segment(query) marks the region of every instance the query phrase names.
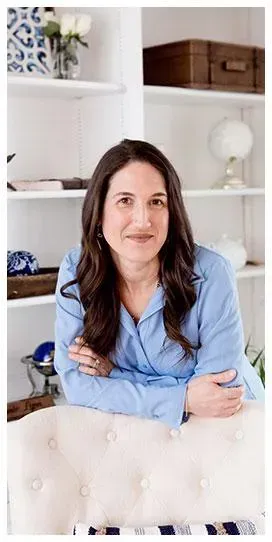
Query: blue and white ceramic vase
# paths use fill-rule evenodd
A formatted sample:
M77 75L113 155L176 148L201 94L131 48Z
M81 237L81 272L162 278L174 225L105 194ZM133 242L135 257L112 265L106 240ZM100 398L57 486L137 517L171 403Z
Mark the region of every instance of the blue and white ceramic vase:
M12 72L38 76L51 75L51 56L49 42L47 38L45 38L42 27L44 23L43 21L44 7L9 7L7 10L7 71Z
M18 275L24 276L37 274L39 271L39 264L37 258L31 253L27 251L21 250L17 251L9 250L7 253L7 274L9 277L16 276L20 276Z

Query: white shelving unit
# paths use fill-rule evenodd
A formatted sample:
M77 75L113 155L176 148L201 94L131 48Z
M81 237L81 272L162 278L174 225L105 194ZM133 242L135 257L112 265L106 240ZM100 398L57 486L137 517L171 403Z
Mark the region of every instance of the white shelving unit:
M144 85L144 95L147 103L165 105L194 106L213 105L218 105L229 106L239 108L249 108L264 107L265 103L265 95L255 94L207 90L202 90L186 88L181 88L162 86Z
M37 190L35 191L31 190L8 192L8 200L24 200L53 199L57 199L84 198L86 193L86 189L76 190L55 190L49 191Z
M144 85L145 138L161 148L172 162L182 181L184 199L195 237L204 244L215 242L223 233L235 240L240 239L246 248L248 260L253 261L264 262L264 176L264 124L265 96L260 94L196 89ZM143 47L149 47L192 38L206 39L264 47L264 10L256 8L243 9L223 8L171 8L167 9L147 7L143 9ZM243 179L248 188L243 191L227 191L209 190L216 180L223 177L225 164L212 157L208 144L210 132L223 118L243 121L251 127L253 134L253 148L251 154L241 163L236 165L236 174ZM239 295L245 338L250 336L256 347L262 348L264 343L264 266L247 267L237 273Z
M9 299L7 302L7 307L10 308L29 307L39 305L50 304L55 303L55 295L41 295L43 296L38 296L28 297L16 299Z
M236 273L237 279L244 279L255 278L264 277L265 275L265 266L263 265L249 265L251 264L247 265Z
M8 74L7 82L8 94L10 97L43 98L77 99L86 97L103 96L124 93L126 90L124 85L110 82L109 83L105 82L69 80L61 80L44 77L36 77Z
M86 194L86 189L81 189L79 190L59 190L45 191L39 190L33 191L24 191L8 192L7 196L8 200L20 200L43 199L48 199L55 198L53 199L78 198L84 198ZM202 190L186 190L182 191L182 195L187 198L233 197L256 196L265 196L265 188L248 188L240 190L239 189L227 190L210 189Z
M8 166L8 180L80 177L89 179L98 160L108 148L125 137L133 139L145 139L157 145L164 144L166 152L181 177L184 188L182 192L197 238L204 244L217 238L230 227L230 237L243 237L248 249L248 260L264 261L262 220L264 195L263 118L265 99L263 95L143 85L142 62L142 47L193 37L262 45L264 30L258 8L201 8L201 17L196 17L197 8L114 8L74 8L68 11L89 11L94 22L90 35L89 49L82 49L82 80L73 81L9 74L7 79L8 101L8 153L16 152L16 157ZM36 255L43 266L58 266L65 252L80 241L80 210L87 190L25 191L8 192L8 248L29 250ZM24 396L28 391L26 375L22 373L22 379L17 379L18 359L33 350L39 343L54 338L55 295L9 300L7 308L24 310L8 310L8 387L11 391L12 399ZM210 190L209 185L224 172L221 164L216 164L205 147L210 128L224 116L241 119L250 124L254 131L254 152L239 170L248 187L243 190ZM263 342L262 325L262 309L259 305L259 299L263 294L264 265L248 265L236 273L241 297L242 312L246 329L259 325L259 344ZM59 13L66 8L56 8Z

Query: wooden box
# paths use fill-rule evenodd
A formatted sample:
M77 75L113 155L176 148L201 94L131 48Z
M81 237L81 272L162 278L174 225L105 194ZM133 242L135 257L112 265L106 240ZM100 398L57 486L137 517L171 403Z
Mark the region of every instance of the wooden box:
M40 268L39 274L28 276L23 276L7 277L7 299L15 299L34 296L54 294L56 286L59 268L55 267L53 268Z
M13 421L17 420L30 413L43 408L50 407L55 405L52 395L45 395L30 397L16 401L9 402L7 405L7 421Z
M264 62L265 53L263 48L236 44L196 39L191 39L145 48L143 52L144 84L149 85L184 87L195 89L207 89L254 93L264 93L265 89Z

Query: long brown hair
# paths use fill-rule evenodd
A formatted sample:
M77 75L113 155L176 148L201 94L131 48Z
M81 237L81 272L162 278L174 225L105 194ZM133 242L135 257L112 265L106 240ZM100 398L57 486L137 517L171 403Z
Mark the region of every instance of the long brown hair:
M143 141L125 139L107 151L99 162L89 183L82 210L82 223L81 256L77 267L76 278L61 287L62 296L77 299L75 295L64 291L68 286L79 283L80 300L85 310L83 340L99 355L107 355L114 350L119 331L120 297L117 285L117 272L111 256L109 246L104 237L99 238L100 248L97 241L98 225L101 220L104 203L112 176L130 162L137 161L149 163L161 173L164 179L168 198L169 221L168 236L159 254L160 264L160 279L164 288L165 302L163 313L166 335L172 340L178 342L185 351L184 357L193 356L192 349L199 346L192 345L186 337L181 334L181 326L187 313L195 303L196 295L192 281L194 274L194 243L191 227L182 197L180 181L175 170L163 153L150 143Z

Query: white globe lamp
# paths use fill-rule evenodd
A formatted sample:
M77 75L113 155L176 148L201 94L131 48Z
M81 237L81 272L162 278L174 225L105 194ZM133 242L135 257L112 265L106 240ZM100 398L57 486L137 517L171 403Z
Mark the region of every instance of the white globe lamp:
M241 121L235 120L230 120L226 118L222 121L220 121L210 133L208 142L211 153L217 158L225 162L225 176L213 184L211 188L218 189L239 189L244 188L247 186L242 179L235 175L233 168L234 164L245 159L249 154L252 148L253 142L253 136L252 132L247 124Z

